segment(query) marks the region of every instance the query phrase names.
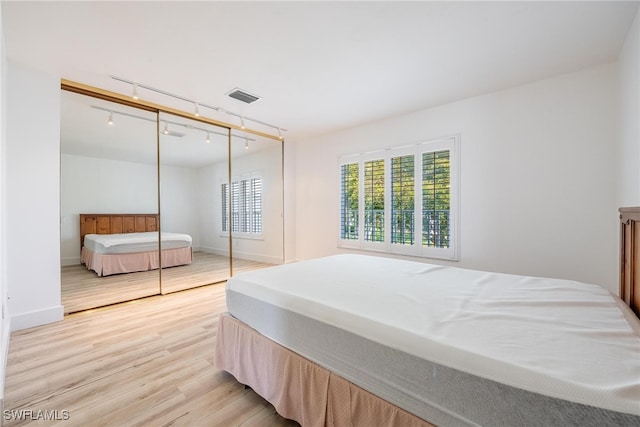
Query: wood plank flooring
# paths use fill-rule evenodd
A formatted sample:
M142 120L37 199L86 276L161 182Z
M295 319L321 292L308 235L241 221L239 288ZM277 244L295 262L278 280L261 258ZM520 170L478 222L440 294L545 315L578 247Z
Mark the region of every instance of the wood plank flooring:
M219 315L226 310L224 284L217 284L69 315L63 321L12 333L10 343L5 387L4 426L40 425L55 426L294 426L299 424L280 417L271 406L250 389L246 389L227 373L217 370L213 364L214 349ZM28 414L38 415L38 410L59 416L57 421L30 421ZM24 409L22 420L18 415Z
M160 274L158 270L115 275L102 277L98 276L83 265L63 266L61 270L62 303L66 314L153 295L160 294ZM199 252L194 252L194 261L189 265L167 268L162 270L162 293L169 293L226 280L229 275L229 257ZM270 264L238 259L233 260L235 273L249 269L262 268Z

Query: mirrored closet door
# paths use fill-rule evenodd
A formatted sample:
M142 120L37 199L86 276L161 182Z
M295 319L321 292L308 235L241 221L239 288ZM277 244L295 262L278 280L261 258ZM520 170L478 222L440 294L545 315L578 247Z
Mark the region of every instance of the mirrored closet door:
M61 96L61 293L65 314L155 295L165 294L225 281L229 276L250 270L284 263L283 182L283 141L260 131L240 130L238 126L200 117L171 108L143 101L133 101L125 96L63 80Z
M62 90L61 95L61 151L60 155L61 175L60 189L61 241L61 295L65 313L69 313L157 294L160 292L159 271L153 267L157 262L159 217L158 213L157 113ZM101 237L114 234L129 235L121 242ZM130 256L125 253L131 249L132 244L135 248L136 256Z
M224 230L230 232L232 255L232 275L248 270L282 264L284 260L283 184L283 142L238 130L232 130L231 145L231 166L230 181L225 181L219 186L222 199L228 201L228 218L223 218L222 226Z
M222 196L215 190L228 174L228 141L229 129L165 113L159 113L160 143L160 167L162 254L161 288L163 294L214 283L226 280L230 274L229 240L220 227L223 208Z

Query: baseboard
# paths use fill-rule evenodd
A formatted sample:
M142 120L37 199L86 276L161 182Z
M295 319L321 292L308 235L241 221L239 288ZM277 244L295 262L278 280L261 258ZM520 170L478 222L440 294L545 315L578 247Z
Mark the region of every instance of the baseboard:
M79 265L81 264L80 259L79 257L71 257L67 258L62 258L61 261L61 266L68 266L75 265Z
M282 264L284 260L280 257L275 257L266 255L249 253L243 252L233 251L233 257L239 259L260 262L271 264Z
M59 321L64 319L64 310L62 305L59 306L51 307L46 309L23 313L11 316L10 331L15 331L29 328Z
M228 249L222 249L204 246L197 246L199 247L194 247L194 251L204 252L205 253L229 257L229 253Z
M279 264L283 263L282 258L271 256L238 251L234 250L233 253L233 257L239 259L252 261L261 262L272 264ZM228 250L222 250L215 248L201 246L197 249L202 252L207 253L223 256L229 256Z

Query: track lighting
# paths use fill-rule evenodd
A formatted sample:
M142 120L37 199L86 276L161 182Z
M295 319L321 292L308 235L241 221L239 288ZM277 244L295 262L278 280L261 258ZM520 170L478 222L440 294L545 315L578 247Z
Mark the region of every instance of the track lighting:
M194 100L146 85L137 83L130 80L111 75L112 79L117 80L132 85L132 98L138 100L138 87L185 102L189 103L194 105L194 117L200 117L200 113L199 108L202 107L215 111L218 113L241 118L241 127L244 131L246 129L245 120L257 124L265 126L278 131L279 139L283 140L282 132L287 130L276 126L253 118L245 117L243 115L228 111L220 107L203 104ZM252 95L247 93L250 97Z
M111 112L109 112L108 121L107 120L108 125L112 125L114 124L113 119L113 113Z
M206 138L205 142L208 143L210 143L210 135L208 131L206 134Z
M246 140L245 141L245 149L248 150L249 148L249 143L248 139Z
M168 127L168 123L166 121L165 124L164 128L162 132L163 134L168 135L169 133Z

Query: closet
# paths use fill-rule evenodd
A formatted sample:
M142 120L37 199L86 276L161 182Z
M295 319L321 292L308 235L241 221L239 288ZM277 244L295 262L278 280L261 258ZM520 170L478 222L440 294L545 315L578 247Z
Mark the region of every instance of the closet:
M154 295L164 294L224 281L233 274L248 269L284 263L283 182L283 141L277 137L190 113L67 81L63 81L61 95L61 176L60 211L62 303L66 314ZM112 238L125 233L125 252L131 251L135 255L122 254ZM184 238L189 240L189 248L177 241ZM150 237L151 241L143 243L135 239ZM105 266L115 264L114 270Z

